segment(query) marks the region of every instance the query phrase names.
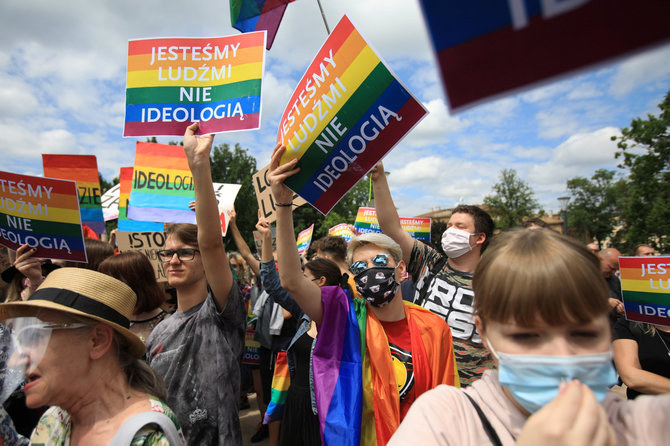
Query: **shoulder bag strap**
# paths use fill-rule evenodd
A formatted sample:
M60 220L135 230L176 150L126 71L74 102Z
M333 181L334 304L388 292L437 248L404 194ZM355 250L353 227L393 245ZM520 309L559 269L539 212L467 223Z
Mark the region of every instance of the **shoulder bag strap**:
M492 445L498 446L502 446L502 443L497 434L495 430L491 425L488 419L483 412L480 406L475 402L473 398L468 395L467 393L463 392L463 393L468 399L476 410L479 417L486 433L490 440Z
M109 444L109 446L129 446L138 431L148 424L154 424L158 425L168 440L171 446L178 446L183 445L173 421L166 415L160 412L152 411L146 411L135 415L126 420L117 432Z

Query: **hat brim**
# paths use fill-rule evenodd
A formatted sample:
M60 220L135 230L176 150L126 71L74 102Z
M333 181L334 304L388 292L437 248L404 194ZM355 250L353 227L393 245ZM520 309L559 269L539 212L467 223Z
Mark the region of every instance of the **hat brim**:
M130 352L134 357L141 358L144 354L146 350L145 346L141 339L127 328L103 318L79 311L70 307L46 300L35 299L27 301L19 301L7 303L0 305L0 321L4 322L7 318L33 315L37 311L41 309L53 310L94 320L110 326L127 340Z

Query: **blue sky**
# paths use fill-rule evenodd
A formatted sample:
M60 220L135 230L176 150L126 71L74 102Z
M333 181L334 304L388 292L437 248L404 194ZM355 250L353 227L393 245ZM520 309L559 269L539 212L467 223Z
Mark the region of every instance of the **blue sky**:
M544 210L558 210L556 198L566 194L566 180L575 176L591 176L597 168L616 169L615 144L609 139L635 117L658 113L657 105L670 87L670 45L666 45L511 96L473 108L458 115L449 115L432 50L417 1L402 0L321 0L331 30L345 12L403 82L428 108L430 113L384 160L394 200L402 216L412 216L440 207L452 207L458 203L477 204L488 194L503 168L513 168L533 188ZM0 42L0 146L4 155L1 170L41 176L41 153L96 154L101 172L108 179L118 175L118 167L132 165L136 138L122 138L125 98L125 76L128 39L171 36L202 37L237 34L230 25L228 1L192 0L186 4L153 0L82 1L3 0ZM267 53L263 89L261 130L218 134L214 143L239 143L257 157L259 168L268 162L280 118L291 92L327 36L316 1L298 0L289 5L271 51Z

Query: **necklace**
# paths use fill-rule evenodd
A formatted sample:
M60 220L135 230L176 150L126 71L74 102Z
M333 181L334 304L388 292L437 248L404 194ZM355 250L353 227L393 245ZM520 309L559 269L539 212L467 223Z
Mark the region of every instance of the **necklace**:
M668 356L670 356L670 349L667 345L660 333L659 330L656 329L656 332L664 346L667 352Z

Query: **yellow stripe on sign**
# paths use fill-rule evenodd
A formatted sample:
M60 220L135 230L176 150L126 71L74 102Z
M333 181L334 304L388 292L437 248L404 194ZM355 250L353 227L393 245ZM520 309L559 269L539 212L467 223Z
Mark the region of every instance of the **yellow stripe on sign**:
M670 294L670 289L665 289L662 287L670 288L670 279L659 277L649 277L649 279L635 280L630 280L626 279L622 280L622 291L628 291L657 293Z
M314 131L310 132L310 137L302 144L298 141L297 136L289 139L290 143L286 143L287 149L281 160L281 165L295 158L301 158L306 151L316 138L325 128L330 121L339 111L361 85L378 64L380 60L369 46L366 46L354 60L347 70L338 78L347 90L343 92L339 83L333 80L334 88L342 95L339 97L334 93L326 95L332 99L336 99L336 104L326 103L322 95L321 104L322 110L328 112L328 118L318 121L318 106L316 112L316 116L318 124ZM299 147L297 151L291 150L291 143L293 147ZM303 130L298 128L295 134L299 132L302 134Z
M207 70L199 68L187 67L173 67L171 73L168 69L127 72L127 88L160 87L202 87L223 85L262 78L262 63L251 63L239 65L222 65L218 67L207 67ZM185 76L193 80L184 80ZM176 97L174 102L179 102ZM169 80L172 78L177 80Z

